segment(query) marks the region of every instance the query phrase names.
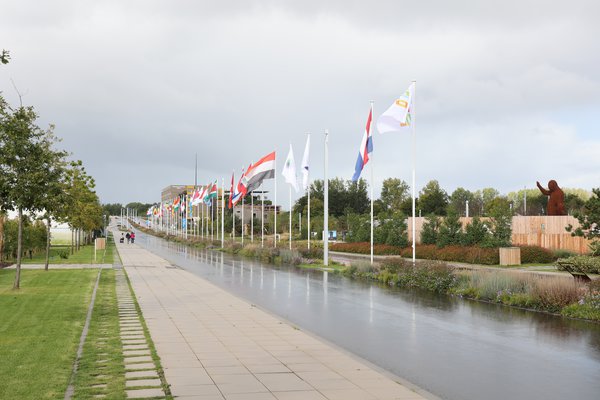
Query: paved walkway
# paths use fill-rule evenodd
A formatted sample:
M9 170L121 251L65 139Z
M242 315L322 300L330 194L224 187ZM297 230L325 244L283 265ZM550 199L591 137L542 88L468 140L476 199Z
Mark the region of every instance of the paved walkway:
M181 399L273 400L354 399L423 399L420 395L370 367L365 363L340 351L243 300L184 270L172 266L165 260L136 245L116 244L123 264L128 275L162 364L167 382L173 395Z

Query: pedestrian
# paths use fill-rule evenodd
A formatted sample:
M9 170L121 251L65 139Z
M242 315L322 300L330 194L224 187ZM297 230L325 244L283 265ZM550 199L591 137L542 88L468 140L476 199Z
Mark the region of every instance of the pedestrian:
M120 239L120 243L124 243L124 235L122 232Z
M135 233L132 231L130 235L131 239L131 243L133 244L135 240Z
M128 231L126 234L127 243L129 244L131 239L131 235Z

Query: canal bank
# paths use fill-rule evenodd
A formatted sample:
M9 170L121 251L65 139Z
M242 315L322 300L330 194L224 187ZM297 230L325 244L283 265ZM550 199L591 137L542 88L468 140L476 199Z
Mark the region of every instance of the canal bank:
M415 388L400 384L365 361L341 351L294 326L227 292L203 279L136 245L117 244L118 250L144 316L174 396L206 396L217 399L418 399L434 397Z

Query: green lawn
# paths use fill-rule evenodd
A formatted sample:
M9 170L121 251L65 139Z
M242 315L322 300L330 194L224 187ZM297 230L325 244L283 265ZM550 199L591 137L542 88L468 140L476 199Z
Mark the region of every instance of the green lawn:
M93 287L98 271L91 269L86 270L22 270L21 290L13 291L14 270L0 270L0 399L50 399L63 398L70 376Z
M94 261L94 245L80 246L80 250L75 252L72 256L70 253L70 246L51 246L49 264L97 264L101 263L112 264L115 251L115 246L111 235L109 239L106 250L98 250L96 253L96 258ZM23 258L23 264L45 264L45 253L41 253L33 256L31 259L27 256ZM60 253L67 255L67 259L60 256Z

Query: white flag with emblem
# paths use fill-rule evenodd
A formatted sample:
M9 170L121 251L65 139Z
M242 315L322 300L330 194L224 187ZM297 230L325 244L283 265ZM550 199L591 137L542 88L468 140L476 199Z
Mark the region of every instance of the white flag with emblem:
M290 149L282 171L282 175L284 176L286 182L290 184L294 188L296 192L299 190L295 163L292 146L290 143Z
M404 127L410 126L411 122L411 117L413 97L415 83L413 82L405 92L405 93L396 100L394 102L377 120L377 128L379 133L383 133L397 131Z

